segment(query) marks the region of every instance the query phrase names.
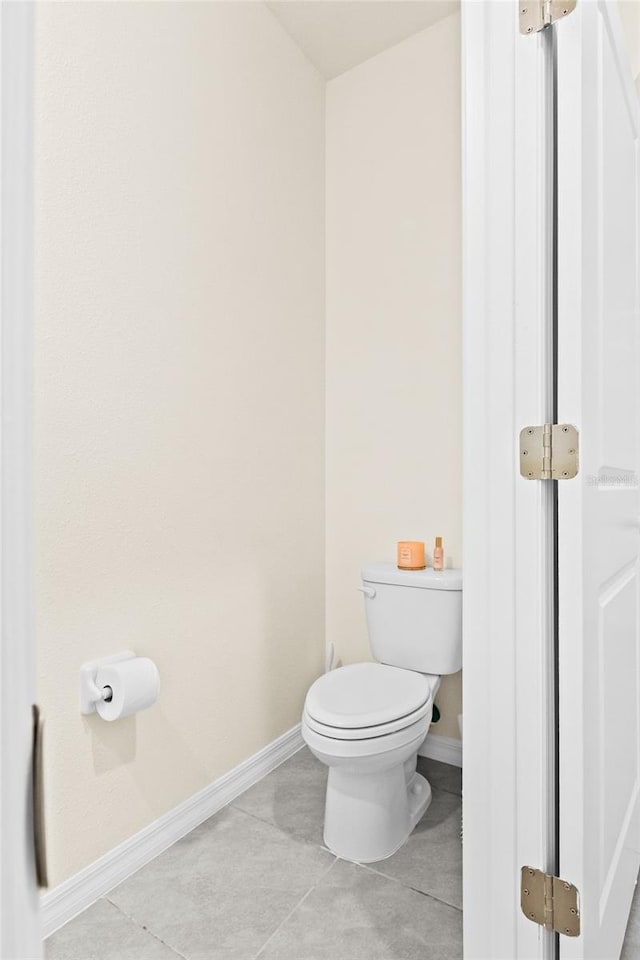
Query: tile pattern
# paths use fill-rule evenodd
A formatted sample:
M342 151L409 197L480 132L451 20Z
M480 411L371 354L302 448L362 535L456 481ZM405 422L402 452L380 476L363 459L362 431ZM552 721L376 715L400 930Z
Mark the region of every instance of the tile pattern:
M70 960L74 958L85 960L169 960L175 960L179 956L158 938L127 917L115 906L102 898L46 941L45 950L47 960Z
M262 946L333 863L333 856L316 845L298 843L278 829L237 810L225 808L109 894L109 900L134 921L153 932L181 956L191 960L241 960L254 957Z
M240 797L53 935L46 943L47 960L262 960L457 960L462 957L461 870L461 770L421 758L418 767L433 786L433 803L403 849L381 864L361 866L338 860L324 848L322 836L327 769L304 748Z
M323 843L323 824L327 769L304 747L289 760L233 801L233 807L276 826L292 838L320 845Z
M379 960L398 958L409 960L459 960L462 956L460 911L397 883L392 882L373 871L339 859L257 956L262 960Z
M388 859L370 865L377 873L396 879L406 886L458 908L462 910L462 845L460 841L461 821L461 800L459 796L434 789L432 802L413 832L410 839L400 850Z
M432 785L434 800L404 847L387 860L364 867L335 859L322 845L326 768L304 749L48 939L45 950L47 960L342 960L461 960L462 952L461 770L419 757L418 768ZM633 904L621 960L640 957L640 887Z

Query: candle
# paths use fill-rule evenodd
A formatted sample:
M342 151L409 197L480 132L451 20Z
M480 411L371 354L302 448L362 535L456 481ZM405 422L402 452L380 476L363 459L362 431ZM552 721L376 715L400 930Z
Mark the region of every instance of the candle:
M401 541L397 543L397 565L398 569L407 570L420 570L425 569L426 565L425 556L425 544L421 541Z

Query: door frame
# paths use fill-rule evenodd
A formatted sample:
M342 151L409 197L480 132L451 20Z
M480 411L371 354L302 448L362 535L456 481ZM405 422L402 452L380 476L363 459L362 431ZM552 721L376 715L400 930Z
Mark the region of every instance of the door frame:
M32 705L35 701L36 669L33 617L32 471L33 261L33 6L29 3L1 3L0 10L0 394L2 407L0 421L0 804L0 956L20 960L41 958L39 898L35 879L30 796L31 782Z
M518 434L522 426L551 422L554 414L552 236L553 200L553 30L525 37L519 34L517 2L469 2L462 3L463 123L463 363L464 472L463 487L464 651L463 656L464 960L517 960L555 956L554 937L525 918L520 909L520 867L527 864L555 873L556 847L554 673L555 669L554 524L553 484L528 481L519 476Z

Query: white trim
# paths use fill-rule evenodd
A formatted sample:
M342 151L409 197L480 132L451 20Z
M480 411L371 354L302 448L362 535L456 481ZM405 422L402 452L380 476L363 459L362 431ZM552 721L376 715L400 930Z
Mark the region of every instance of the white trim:
M439 761L458 767L462 768L462 741L452 738L440 735L430 733L423 744L419 751L419 755L425 757Z
M29 3L1 3L0 8L1 175L0 224L1 271L0 288L1 353L0 366L1 425L0 430L0 512L1 534L0 608L1 624L0 659L0 956L19 960L40 958L42 950L38 933L39 898L35 880L30 796L31 708L35 698L35 646L33 626L32 465L32 432L33 166L33 5Z
M303 745L300 723L254 755L214 782L52 890L42 897L42 926L43 938L48 936L191 831L296 753Z
M551 173L549 162L549 34L523 37L519 33L517 3L463 2L463 371L464 445L463 511L465 588L463 593L464 815L464 960L535 960L552 955L553 939L527 920L519 909L519 866L528 863L549 865L553 837L552 740L550 736L550 583L549 496L545 486L519 477L518 434L523 425L545 422L549 416L549 327L550 311L549 204Z

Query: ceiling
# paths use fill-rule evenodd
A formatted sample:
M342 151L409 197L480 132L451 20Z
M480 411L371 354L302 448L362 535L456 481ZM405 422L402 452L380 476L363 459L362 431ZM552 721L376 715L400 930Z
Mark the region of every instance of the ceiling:
M460 8L459 0L267 0L267 5L285 29L326 79L333 78L414 34L431 26Z

